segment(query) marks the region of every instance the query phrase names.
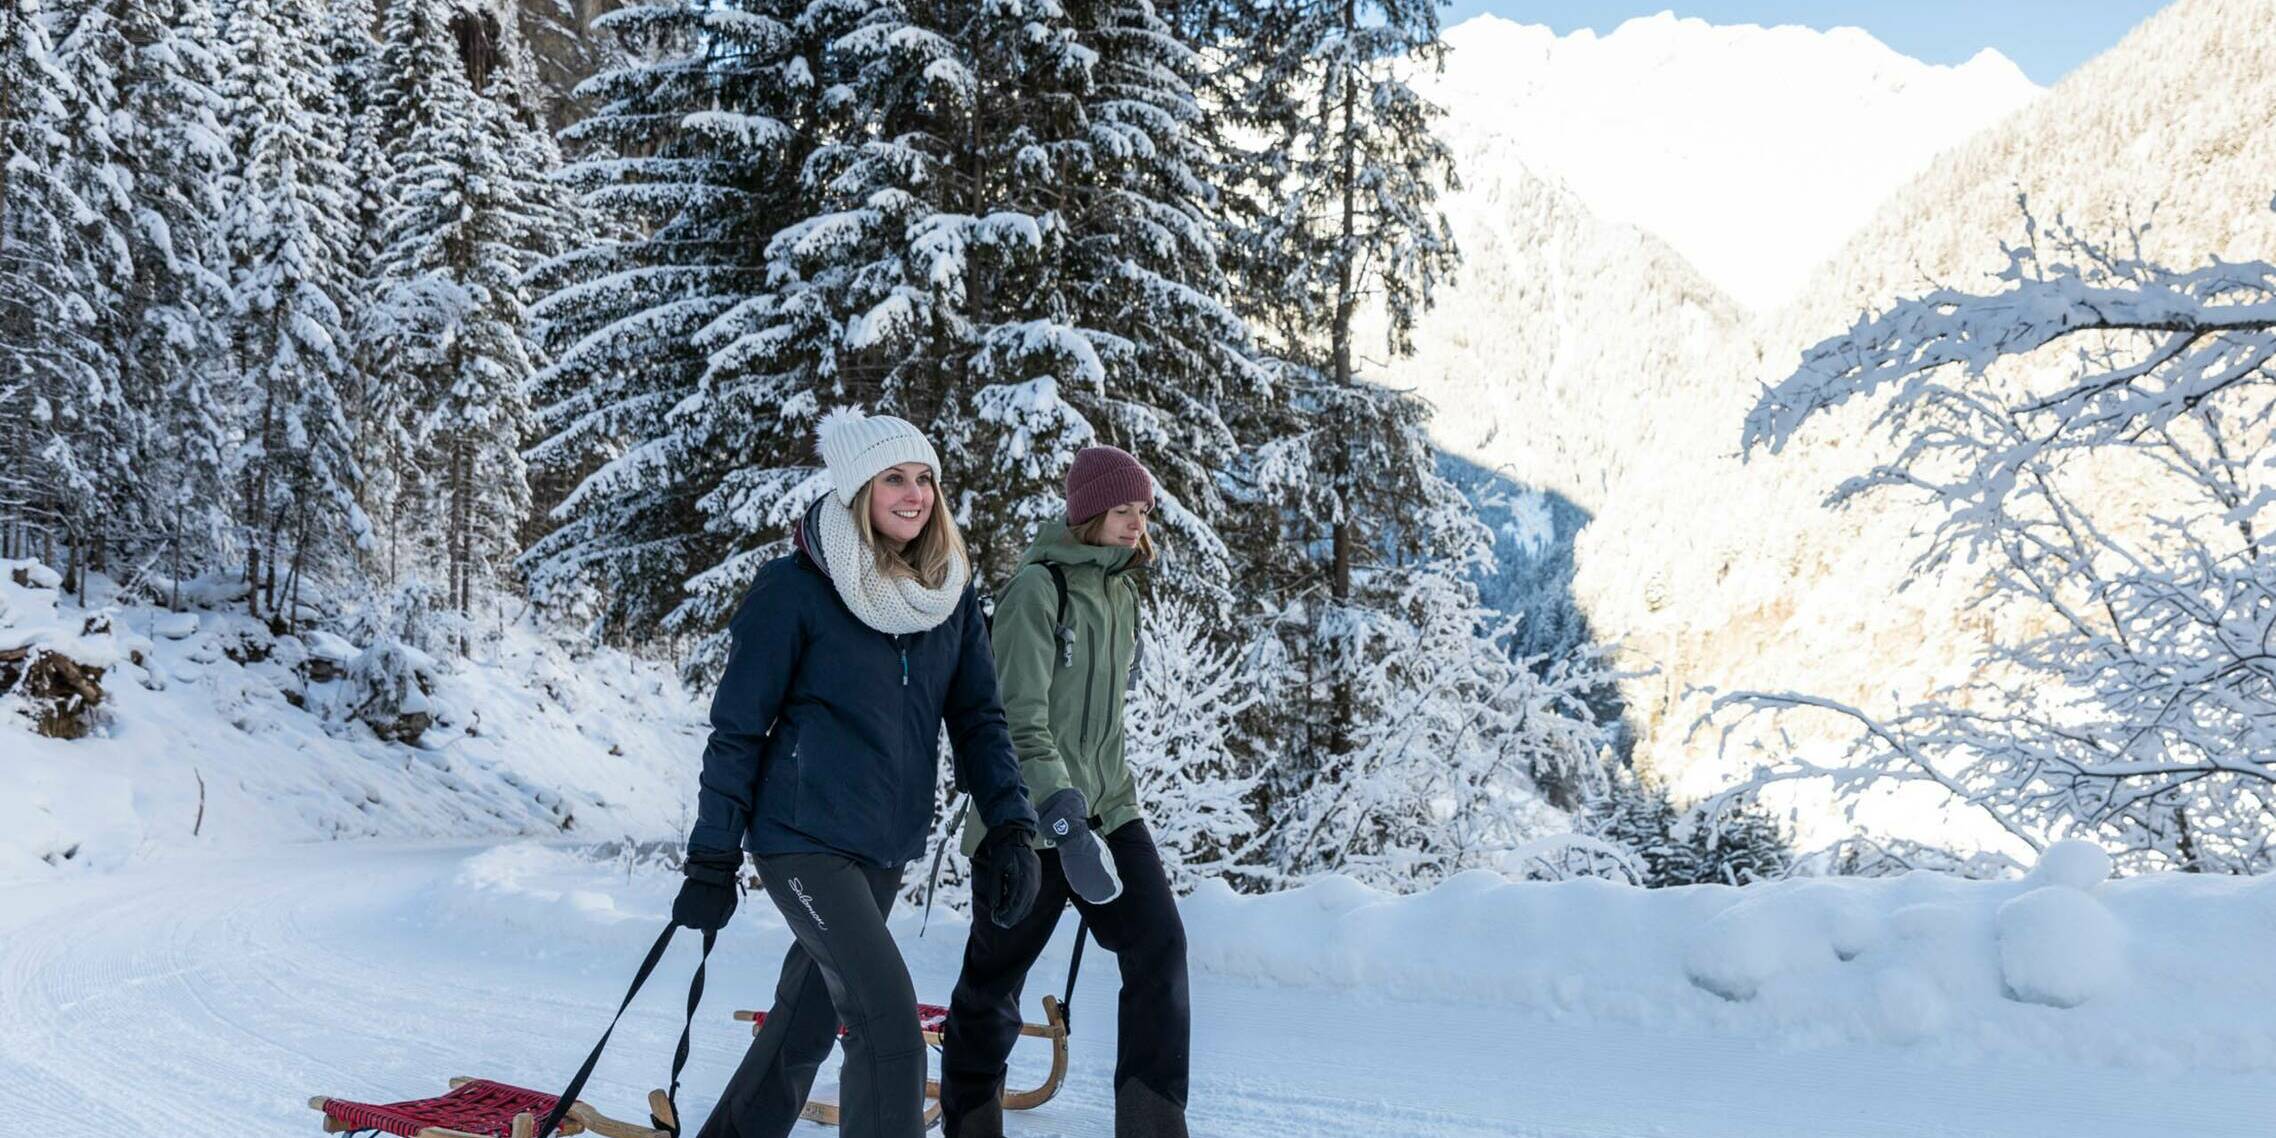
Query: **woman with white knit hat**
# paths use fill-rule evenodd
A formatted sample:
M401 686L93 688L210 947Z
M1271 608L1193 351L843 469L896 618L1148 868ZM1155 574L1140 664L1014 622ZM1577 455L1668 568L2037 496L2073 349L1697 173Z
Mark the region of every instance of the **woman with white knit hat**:
M931 444L906 420L842 410L823 419L818 445L834 490L811 507L795 531L795 551L763 566L731 624L732 647L714 702L683 886L673 919L691 928L717 930L733 912L743 851L754 855L765 890L794 933L768 1015L699 1138L781 1138L795 1125L819 1066L842 1030L841 1118L847 1138L920 1138L927 1058L910 977L884 922L907 864L922 854L933 812L938 736L946 723L961 784L971 790L985 836L975 857L975 893L1001 921L1022 918L1036 897L1041 869L1029 842L1036 827L999 698L987 628L974 594L968 557L939 485L939 460Z

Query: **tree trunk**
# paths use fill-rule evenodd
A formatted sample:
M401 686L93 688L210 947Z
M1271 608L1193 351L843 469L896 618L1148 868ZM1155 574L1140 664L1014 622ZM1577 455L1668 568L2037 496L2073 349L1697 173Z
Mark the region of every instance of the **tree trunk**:
M1331 420L1331 469L1339 511L1332 529L1331 594L1338 608L1350 603L1352 590L1355 514L1351 452L1352 430L1350 395L1354 382L1352 340L1355 309L1354 248L1357 238L1356 88L1360 77L1355 66L1345 68L1340 104L1339 167L1340 220L1338 236L1338 284L1331 329L1331 361L1338 398ZM1357 706L1348 659L1335 669L1328 736L1331 754L1348 753ZM1341 10L1346 42L1359 31L1355 0L1344 0Z
M269 504L272 471L276 460L276 414L277 384L273 374L267 374L262 385L262 408L258 436L263 449L251 465L247 480L245 517L251 529L248 538L247 580L249 613L257 618L263 614L264 570L273 584L274 566L273 543L277 529Z
M65 559L62 590L65 596L77 595L83 603L85 599L83 580L83 559L82 544L75 534L67 532L65 536Z
M1357 75L1347 68L1340 105L1339 166L1340 220L1338 234L1338 285L1330 332L1333 376L1339 393L1349 390L1354 380L1351 343L1355 308L1352 249L1357 239L1356 213L1357 173L1355 128ZM1351 426L1348 412L1340 403L1331 424L1332 468L1340 510L1333 532L1332 595L1340 604L1350 599L1352 571ZM1343 30L1347 40L1358 31L1354 0L1343 0Z
M0 134L4 134L9 124L14 122L18 86L22 80L12 76L0 82ZM19 31L16 24L18 4L0 5L0 45L7 45ZM8 233L8 190L10 167L8 163L0 163L0 236ZM5 253L4 247L0 247L0 253Z
M452 440L449 465L451 504L449 519L449 553L452 603L462 617L471 617L471 580L473 573L473 466L471 437L463 432ZM468 645L463 635L458 639L461 656L467 652Z

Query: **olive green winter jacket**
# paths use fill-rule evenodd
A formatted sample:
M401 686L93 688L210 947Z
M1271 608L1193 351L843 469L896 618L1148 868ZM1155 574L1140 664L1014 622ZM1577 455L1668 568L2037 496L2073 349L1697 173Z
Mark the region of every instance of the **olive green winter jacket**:
M1065 523L1054 521L1040 531L998 599L992 623L992 644L1003 707L1030 801L1040 804L1065 787L1080 789L1103 834L1140 818L1133 773L1124 756L1123 696L1135 653L1139 604L1134 549L1088 545L1076 540ZM1056 636L1058 600L1046 562L1060 566L1067 584L1067 622L1072 630L1071 652L1062 648ZM967 855L976 847L984 828L976 815L966 818L962 842Z

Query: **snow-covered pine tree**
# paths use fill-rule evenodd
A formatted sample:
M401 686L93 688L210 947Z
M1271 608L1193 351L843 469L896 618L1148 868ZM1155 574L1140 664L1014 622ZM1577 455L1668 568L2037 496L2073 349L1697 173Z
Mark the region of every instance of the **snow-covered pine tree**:
M828 189L814 172L816 151L861 137L857 105L832 79L842 60L830 48L864 9L857 5L816 4L747 22L736 29L745 50L716 78L726 94L721 109L689 118L690 128L761 160L746 183L753 222L767 218L782 228L765 243L762 287L698 331L693 341L708 363L693 395L672 413L672 449L709 489L698 503L718 556L692 573L685 601L667 619L668 626L700 638L688 664L692 673L705 673L724 658L726 622L762 561L786 550L788 530L800 511L827 487L814 459L814 431L821 415L852 397L843 374L845 291L844 216L825 212Z
M1752 799L1715 800L1687 810L1677 807L1665 785L1648 774L1620 766L1611 772L1579 813L1576 828L1632 852L1643 869L1642 884L1652 887L1710 884L1741 885L1785 877L1796 861L1783 829L1767 809Z
M378 226L385 200L384 170L381 160L381 125L384 117L376 103L384 74L377 37L379 23L373 0L330 0L325 50L330 58L334 102L345 124L345 144L341 160L355 181L349 191L354 195L354 224L357 236L355 267L368 266L377 255Z
M576 194L557 177L564 166L564 156L548 117L553 99L543 80L533 44L518 18L506 22L498 48L498 60L482 93L505 110L510 121L499 124L499 143L509 165L526 183L522 191L541 238L530 243L521 270L524 276L555 257L591 242L592 220L577 202Z
M1232 288L1222 252L1225 227L1205 113L1196 89L1205 65L1146 0L1097 0L1069 6L1079 41L1093 52L1086 122L1092 162L1071 213L1070 275L1087 324L1127 344L1127 363L1110 355L1107 384L1079 399L1106 440L1146 457L1165 492L1161 522L1177 555L1165 565L1170 584L1187 595L1222 598L1234 564L1215 527L1227 508L1216 473L1232 464L1239 446L1223 408L1265 395L1270 379L1254 358L1247 327L1224 299Z
M1692 812L1690 835L1701 882L1737 885L1780 879L1789 873L1796 861L1786 827L1754 797L1720 802L1720 810L1706 804Z
M388 119L379 141L387 180L387 210L381 215L374 339L392 397L375 406L406 418L378 422L406 471L420 471L417 484L404 479L388 512L394 528L417 527L419 547L433 542L449 603L463 616L513 548L529 501L521 460L530 361L521 341L521 269L537 236L537 219L521 197L529 175L511 170L500 142L515 126L502 108L480 95L464 70L451 21L458 10L447 0L394 0L388 8L379 51L387 78L376 103Z
M1245 56L1236 114L1254 147L1241 172L1236 297L1278 368L1276 399L1243 407L1235 423L1254 444L1232 478L1247 526L1240 544L1258 555L1248 579L1266 583L1265 615L1283 633L1290 676L1264 730L1296 744L1265 786L1266 811L1279 827L1271 856L1284 871L1366 866L1385 874L1449 869L1515 843L1543 820L1532 797L1539 781L1574 777L1595 761L1599 728L1580 694L1604 678L1597 660L1531 661L1514 670L1500 623L1480 604L1468 573L1491 556L1471 509L1439 474L1414 401L1367 381L1356 363L1362 314L1380 315L1389 352L1408 352L1414 319L1457 258L1435 199L1454 179L1450 154L1431 130L1436 112L1404 80L1411 68L1436 65L1441 52L1434 4L1392 0L1379 3L1288 3L1246 9L1235 37ZM1538 717L1506 704L1509 691L1543 691ZM1481 743L1457 743L1463 731L1484 733Z
M462 161L475 110L450 24L459 7L451 0L402 0L388 4L374 43L364 50L344 18L335 33L336 89L364 103L364 114L350 117L350 159L368 168L356 188L359 257L354 268L366 302L355 309L359 462L364 473L361 498L378 531L374 570L388 589L404 578L441 571L447 546L437 470L421 430L446 382L439 377L464 296L446 276L435 274L434 228L456 221L436 216L442 204L429 195L425 209L411 209L403 199L442 174L441 166Z
M1036 524L1058 512L1059 481L1076 448L1102 438L1125 444L1157 467L1184 579L1221 589L1231 570L1210 518L1220 507L1212 470L1230 461L1235 439L1214 405L1224 388L1261 382L1246 360L1242 324L1223 304L1211 189L1193 168L1191 58L1143 4L933 4L628 8L605 22L636 34L653 60L596 78L590 90L609 105L569 133L607 151L575 169L601 202L648 211L675 233L582 252L545 272L556 291L535 310L562 359L547 372L554 436L533 455L595 468L562 507L568 517L529 554L542 583L600 581L618 609L670 613L668 627L708 634L722 624L756 560L779 549L783 522L814 493L810 432L815 416L841 401L903 414L929 426L946 454L946 477L990 581L1005 573ZM713 315L693 338L705 368L691 383L676 339L697 314ZM703 267L709 233L739 238ZM632 261L652 256L689 264L687 274ZM655 572L667 552L689 571L673 578ZM657 151L657 123L686 124ZM685 604L665 607L680 580L692 581ZM644 425L625 430L621 412L635 407ZM595 573L623 552L627 572ZM690 509L710 532L689 532Z
M93 345L88 335L95 311L81 298L71 220L84 208L59 176L64 167L67 80L55 65L48 15L41 0L0 6L0 73L10 77L0 88L0 362L0 505L0 557L48 556L52 551L60 505L40 466L39 455L54 429L51 394L63 385L86 382Z
M54 514L67 550L63 568L68 588L75 588L86 568L100 568L111 543L144 533L149 520L138 495L141 473L132 468L148 430L144 406L129 401L125 384L127 341L131 334L123 309L134 271L127 234L133 223L132 179L124 164L117 133L118 76L126 48L113 4L83 0L52 9L55 67L62 74L61 163L55 173L79 207L62 242L76 253L68 267L76 299L92 311L85 332L82 382L55 386L46 395L50 432L39 453L38 476L60 491Z
M505 114L497 123L497 142L507 167L520 182L516 192L531 229L518 269L524 306L523 339L533 368L541 370L550 363L543 338L526 310L539 293L531 278L543 266L570 251L589 247L600 240L592 218L579 202L577 193L559 177L566 163L549 117L559 99L542 81L533 41L523 34L522 22L531 14L523 10L504 24L496 63L484 92ZM532 471L524 460L531 502L514 548L523 550L544 536L551 525L545 516L571 488L559 472ZM533 438L539 422L533 405L528 426Z
M514 551L530 500L521 451L531 422L526 389L534 371L523 337L522 277L538 259L560 252L561 202L541 170L518 169L514 163L543 151L522 139L533 130L505 105L481 93L463 62L458 25L470 17L445 0L397 0L383 28L383 57L412 75L391 74L381 102L393 115L381 137L389 187L378 270L381 343L388 343L389 383L408 394L418 419L402 426L425 491L413 505L396 511L439 543L436 560L448 584L448 601L464 616ZM482 57L495 78L510 46L501 34Z
M649 639L689 600L689 579L727 563L736 552L727 535L709 527L714 517L747 517L743 483L720 492L723 473L742 463L761 471L780 467L787 457L727 449L751 444L749 415L782 411L759 403L721 409L720 437L673 411L700 394L720 333L698 344L697 334L765 289L769 239L794 218L802 168L784 147L798 137L784 118L822 99L819 35L798 30L803 10L787 3L656 0L607 13L597 24L621 38L624 61L579 88L597 109L563 133L583 154L563 175L612 239L577 249L535 270L532 285L543 293L530 310L549 363L537 379L544 438L528 452L531 463L577 483L553 511L554 527L523 555L538 599L564 607L598 601L594 632L610 639ZM731 376L746 368L778 366L730 361L704 398L736 400ZM732 567L702 590L707 597L732 592ZM725 439L721 448L688 450L689 438ZM791 405L789 416L811 416L812 409Z
M173 580L216 565L231 547L233 522L226 468L238 424L226 399L228 283L221 229L221 182L231 169L219 86L218 26L209 0L101 0L113 30L115 111L108 116L117 163L127 176L128 219L123 228L133 272L117 304L122 390L138 426L132 471L115 473L121 493L134 497L139 523L138 545L150 548Z
M342 125L334 111L329 62L321 41L329 22L315 0L232 0L227 23L223 79L237 166L227 185L226 239L232 275L236 362L250 419L247 444L239 453L251 607L257 613L284 604L283 619L295 619L296 585L308 574L345 568L350 550L368 547L372 533L355 494L359 480L343 382L351 375L342 299L352 241Z
M0 13L0 172L0 356L7 362L0 384L0 508L8 523L7 546L13 555L31 554L65 567L67 588L76 589L110 505L108 483L125 457L112 444L130 434L121 409L115 299L128 274L122 237L116 230L122 186L103 108L110 98L108 64L79 49L67 69L59 53L74 13L27 0ZM85 91L79 81L92 79L102 90Z
M1623 766L1610 771L1602 791L1589 801L1576 820L1576 830L1604 839L1634 855L1642 870L1641 884L1650 887L1692 884L1702 879L1696 848L1680 834L1682 816L1662 783Z
M346 295L366 299L346 312L352 343L348 358L352 375L343 387L356 429L356 455L360 472L359 500L375 528L374 547L364 568L383 587L393 587L406 567L401 540L405 522L397 513L415 482L409 475L410 436L406 395L390 374L389 343L373 324L384 319L385 306L368 303L381 289L375 275L383 238L381 228L389 188L381 138L386 113L378 104L387 86L378 38L379 20L373 0L330 0L325 44L331 67L332 104L341 118L344 141L341 160L350 180L342 192L350 201L351 256L342 268L353 276Z
M1166 491L1162 521L1177 539L1185 579L1220 587L1230 574L1210 520L1219 503L1209 469L1229 457L1234 442L1214 403L1219 389L1256 378L1245 365L1242 327L1222 304L1210 189L1193 170L1191 57L1145 5L1032 3L979 6L952 3L870 6L833 56L867 132L825 142L811 164L830 194L825 213L796 229L794 249L811 256L804 280L842 282L824 305L844 326L836 376L850 395L930 425L987 582L1005 574L1037 524L1059 513L1059 482L1076 449L1095 441L1117 441L1154 465Z
M823 145L812 164L830 193L825 214L783 237L817 249L826 242L837 267L813 273L846 282L829 311L843 328L838 375L849 394L926 426L943 453L945 485L964 520L983 584L1004 579L1032 528L1058 511L1056 482L1076 451L1099 437L1074 398L1105 386L1108 357L1125 348L1086 325L1064 272L1075 177L1092 156L1080 131L1092 55L1078 45L1064 11L1048 0L1017 0L1001 5L877 3L866 5L857 26L839 40L837 61L863 130Z

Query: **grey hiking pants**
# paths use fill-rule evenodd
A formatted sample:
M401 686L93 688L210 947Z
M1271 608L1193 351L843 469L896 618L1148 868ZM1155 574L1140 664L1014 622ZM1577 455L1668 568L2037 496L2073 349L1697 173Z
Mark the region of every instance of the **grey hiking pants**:
M843 1024L845 1055L840 1082L841 1134L846 1138L918 1138L922 1137L926 1059L911 978L885 923L900 884L902 868L880 869L831 854L761 856L756 860L765 889L797 938L784 960L772 1008L697 1138L782 1138L794 1128L820 1066Z

